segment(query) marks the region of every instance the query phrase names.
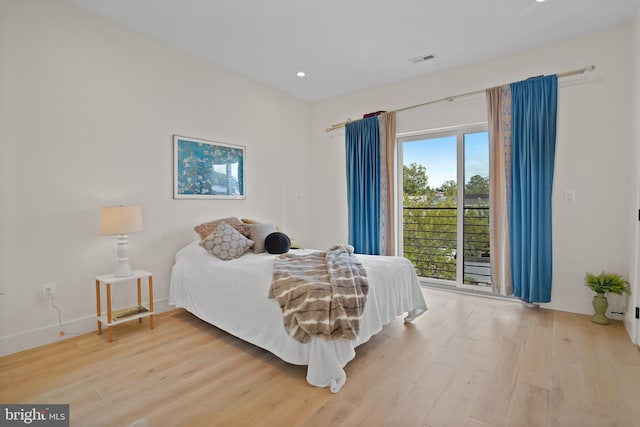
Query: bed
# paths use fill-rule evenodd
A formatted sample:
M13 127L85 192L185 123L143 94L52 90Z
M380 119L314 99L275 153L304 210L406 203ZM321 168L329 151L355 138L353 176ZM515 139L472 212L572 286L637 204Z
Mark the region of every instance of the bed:
M194 241L177 252L171 275L170 305L185 309L201 319L243 340L265 349L288 363L307 366L307 383L319 387L329 387L332 392L337 393L346 382L345 365L355 357L355 347L366 342L386 325L406 312L405 321L412 321L428 309L416 275L410 262L402 257L356 255L368 273L369 291L357 338L353 340L329 340L316 336L308 343L303 344L295 340L286 333L283 323L283 314L278 303L267 297L273 276L273 263L276 256L268 253L247 253L236 259L224 261L212 255ZM296 253L305 254L310 250L295 250Z

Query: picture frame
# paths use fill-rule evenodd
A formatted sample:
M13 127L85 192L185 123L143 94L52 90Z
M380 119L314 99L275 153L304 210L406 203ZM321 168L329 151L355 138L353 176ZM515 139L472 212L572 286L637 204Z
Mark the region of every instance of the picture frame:
M244 146L233 145L224 143L174 135L173 139L174 149L174 199L246 199L244 172L246 157L246 150Z

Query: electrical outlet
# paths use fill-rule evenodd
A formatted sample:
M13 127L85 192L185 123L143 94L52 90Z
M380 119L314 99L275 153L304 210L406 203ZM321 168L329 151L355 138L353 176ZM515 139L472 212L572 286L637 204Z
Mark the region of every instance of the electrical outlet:
M56 295L56 285L57 284L53 283L42 284L42 292L43 298L54 298Z

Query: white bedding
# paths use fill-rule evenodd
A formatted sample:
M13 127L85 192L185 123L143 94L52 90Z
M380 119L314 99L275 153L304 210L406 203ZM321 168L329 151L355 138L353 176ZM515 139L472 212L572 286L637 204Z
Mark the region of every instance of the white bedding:
M367 272L369 283L369 294L360 327L360 332L356 340L327 340L316 336L310 343L303 344L290 337L285 331L282 312L277 302L267 298L273 272L273 260L278 255L246 253L238 259L223 261L207 252L196 241L178 251L172 271L169 304L185 309L209 323L235 336L269 351L288 363L307 366L307 383L320 387L329 387L333 393L338 392L347 380L343 367L355 357L355 348L366 341L402 313L409 313L404 321L410 321L424 312L427 308L417 277L410 262L404 258L362 255L357 255ZM302 254L309 251L296 250Z

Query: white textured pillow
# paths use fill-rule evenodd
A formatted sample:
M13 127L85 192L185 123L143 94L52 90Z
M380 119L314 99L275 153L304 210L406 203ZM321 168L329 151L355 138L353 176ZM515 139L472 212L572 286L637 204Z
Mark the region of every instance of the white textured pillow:
M224 260L228 260L238 258L254 245L254 241L247 238L229 224L222 223L210 234L203 239L200 243L202 247L214 255Z
M265 252L265 245L264 245L266 237L270 234L277 231L273 224L248 224L249 230L249 238L255 242L253 249L253 253L261 253Z

